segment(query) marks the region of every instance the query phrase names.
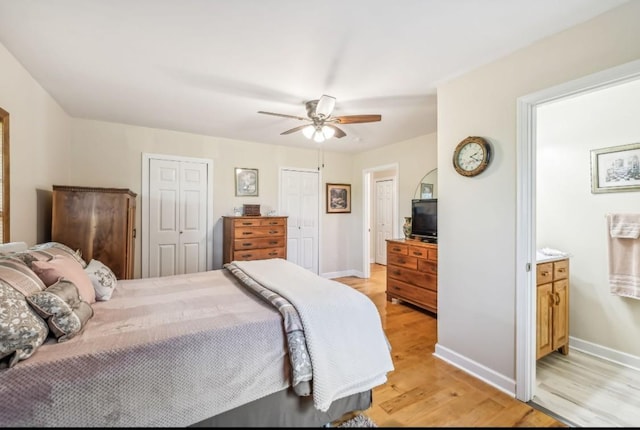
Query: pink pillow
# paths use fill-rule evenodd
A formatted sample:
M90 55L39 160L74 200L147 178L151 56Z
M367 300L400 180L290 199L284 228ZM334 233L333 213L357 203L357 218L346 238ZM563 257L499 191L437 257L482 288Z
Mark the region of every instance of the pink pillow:
M79 294L83 300L91 304L96 302L95 291L90 279L80 264L71 258L61 255L57 255L48 261L34 261L32 264L32 269L44 283L48 287L56 283L61 278L71 281L77 287Z

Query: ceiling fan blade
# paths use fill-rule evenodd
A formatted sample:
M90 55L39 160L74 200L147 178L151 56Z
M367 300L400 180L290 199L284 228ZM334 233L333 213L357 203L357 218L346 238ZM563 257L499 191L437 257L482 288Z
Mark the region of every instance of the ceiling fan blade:
M290 115L275 113L262 111L258 111L258 113L276 116L287 118L297 119L300 120L309 121L309 118L302 117Z
M338 123L342 124L364 123L381 121L381 115L371 114L373 115L351 115L334 117L333 120Z
M333 125L329 124L325 124L324 126L329 127L335 131L334 137L339 138L346 136L346 134L344 131L337 127Z
M285 135L293 133L299 131L308 126L309 126L309 124L305 124L305 125L298 126L280 133L281 135Z
M327 119L333 111L335 104L336 100L334 97L326 95L322 95L318 101L316 107L315 111L316 115L321 116Z

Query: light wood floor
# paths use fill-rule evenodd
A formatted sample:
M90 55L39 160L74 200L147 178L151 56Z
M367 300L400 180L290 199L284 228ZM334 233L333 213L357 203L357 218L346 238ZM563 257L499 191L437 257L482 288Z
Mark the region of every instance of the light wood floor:
M555 352L538 360L536 370L536 388L533 402L559 416L573 427L640 427L640 371L591 356L571 348L567 356Z
M353 287L370 297L379 310L384 330L392 347L392 354L395 370L389 373L387 383L374 389L373 396L373 406L364 412L381 427L568 427L563 423L537 409L508 395L459 369L433 356L437 335L437 320L434 315L407 305L387 302L385 294L386 266L372 265L371 279L351 277L337 278L337 280Z

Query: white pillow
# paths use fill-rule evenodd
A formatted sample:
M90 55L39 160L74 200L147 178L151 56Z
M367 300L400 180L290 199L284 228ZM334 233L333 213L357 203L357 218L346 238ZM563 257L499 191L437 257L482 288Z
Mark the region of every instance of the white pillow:
M96 301L105 301L109 300L117 284L117 278L110 268L98 260L92 259L85 269L84 269L91 281L95 291Z

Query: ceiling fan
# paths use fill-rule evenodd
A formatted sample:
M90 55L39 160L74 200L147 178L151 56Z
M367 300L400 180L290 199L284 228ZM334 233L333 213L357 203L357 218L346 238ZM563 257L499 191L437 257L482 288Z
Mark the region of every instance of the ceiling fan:
M258 111L258 113L277 116L287 118L291 118L307 122L307 124L301 125L282 132L281 135L285 135L300 131L308 138L320 143L333 137L340 138L346 136L346 133L334 124L348 124L376 122L381 120L381 115L377 114L361 115L331 116L335 105L336 100L333 96L323 95L319 99L307 101L305 105L307 113L307 118L303 117L291 115L270 112Z

